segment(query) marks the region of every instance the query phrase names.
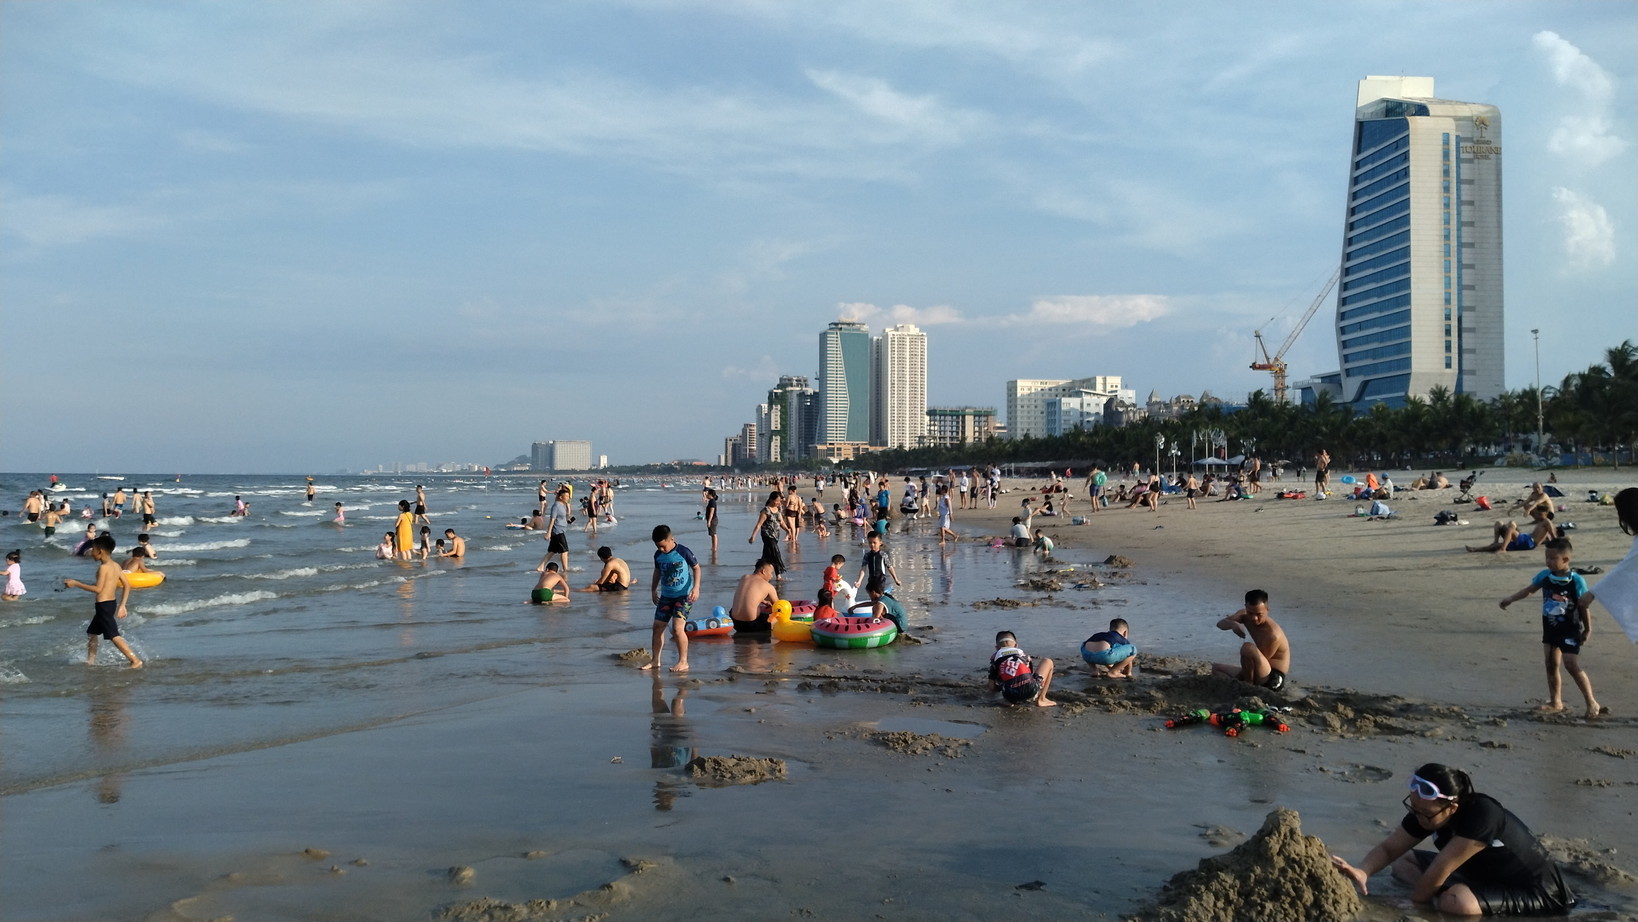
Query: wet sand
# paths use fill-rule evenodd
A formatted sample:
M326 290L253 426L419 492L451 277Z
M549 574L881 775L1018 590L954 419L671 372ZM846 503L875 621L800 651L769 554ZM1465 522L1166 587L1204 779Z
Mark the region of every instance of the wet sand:
M1459 550L1488 532L1488 518L1460 528L1428 525L1443 503L1430 496L1396 501L1400 521L1346 519L1354 503L1270 500L1099 512L1085 527L1037 520L1060 544L1055 563L1012 550L955 555L945 588L907 600L914 642L878 651L834 651L731 640L697 642L691 675L652 678L618 657L627 647L551 651L579 680L503 690L491 698L318 738L32 790L5 798L8 919L650 919L885 918L889 919L1114 918L1135 910L1176 873L1251 836L1276 806L1299 812L1303 832L1355 861L1397 821L1404 777L1423 760L1461 765L1568 859L1572 884L1594 908L1633 914L1633 805L1638 789L1638 711L1630 645L1601 613L1584 662L1612 716L1595 722L1536 714L1543 686L1537 607L1528 601L1501 613L1494 603L1540 569L1540 552L1489 557ZM1163 730L1163 716L1244 701L1254 689L1202 674L1209 657L1231 658L1237 641L1211 627L1253 585L1266 588L1294 647L1293 689L1261 700L1291 708L1289 734L1255 728L1232 740L1208 726ZM1026 651L1058 661L1055 709L1004 708L982 689L990 634L1015 629ZM1143 658L1131 682L1092 679L1075 645L1117 615L1129 619ZM1575 501L1586 491L1566 478L1579 566L1611 565L1628 547L1609 510ZM1023 493L1008 493L994 512L957 512L960 534L1001 534ZM1399 919L1407 893L1380 875L1364 917ZM903 553L927 539L920 525L893 540ZM1101 565L1110 553L1131 558L1131 569ZM811 559L793 596L818 577ZM640 625L622 639L647 642Z

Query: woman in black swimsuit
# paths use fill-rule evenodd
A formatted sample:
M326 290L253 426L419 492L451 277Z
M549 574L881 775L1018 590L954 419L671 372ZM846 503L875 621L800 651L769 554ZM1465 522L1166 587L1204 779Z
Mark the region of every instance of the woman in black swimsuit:
M1365 894L1369 876L1391 865L1396 879L1412 886L1412 901L1455 915L1554 915L1567 913L1577 902L1544 849L1525 824L1490 796L1474 791L1468 774L1435 762L1420 766L1410 778L1410 793L1403 801L1407 811L1400 824L1355 867L1335 855L1332 863ZM1412 848L1431 834L1437 852Z

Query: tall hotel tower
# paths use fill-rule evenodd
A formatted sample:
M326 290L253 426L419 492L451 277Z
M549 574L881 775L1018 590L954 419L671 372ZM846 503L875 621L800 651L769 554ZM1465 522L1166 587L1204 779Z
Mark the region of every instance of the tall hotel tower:
M1336 324L1343 400L1362 409L1378 402L1398 406L1409 396L1425 396L1435 386L1489 400L1503 391L1503 312L1501 122L1497 107L1435 98L1433 78L1370 76L1359 82Z
M868 327L864 323L842 320L831 323L821 335L819 351L819 377L821 404L817 441L821 443L851 442L864 444L870 441L871 393L871 339Z
M875 406L872 415L871 444L893 448L916 448L924 445L927 429L927 335L914 325L901 324L887 329L873 340L873 375L872 384Z

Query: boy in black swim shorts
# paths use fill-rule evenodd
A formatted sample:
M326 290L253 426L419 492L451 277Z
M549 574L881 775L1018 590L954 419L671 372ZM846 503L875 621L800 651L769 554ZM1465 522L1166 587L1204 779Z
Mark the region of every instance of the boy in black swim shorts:
M117 620L126 617L126 605L130 588L120 567L111 558L117 543L111 535L104 533L94 540L88 552L98 563L97 579L94 585L71 579L64 579L64 588L79 588L96 593L94 615L87 629L88 641L87 665L95 665L99 646L99 639L106 638L127 658L132 668L139 668L143 666L119 631ZM122 590L120 597L116 602L115 595Z
M996 636L996 650L990 661L989 682L991 691L1000 691L1004 700L1010 704L1031 703L1038 707L1049 707L1058 704L1047 696L1054 673L1054 662L1048 658L1036 662L1017 647L1015 635L1009 631L1001 631Z

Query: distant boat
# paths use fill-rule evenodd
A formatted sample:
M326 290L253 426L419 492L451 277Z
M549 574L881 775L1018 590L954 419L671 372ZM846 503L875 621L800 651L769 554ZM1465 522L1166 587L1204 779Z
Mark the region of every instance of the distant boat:
M97 475L96 479L108 481L123 481L126 477L121 476Z

